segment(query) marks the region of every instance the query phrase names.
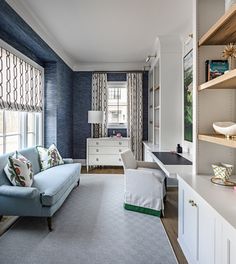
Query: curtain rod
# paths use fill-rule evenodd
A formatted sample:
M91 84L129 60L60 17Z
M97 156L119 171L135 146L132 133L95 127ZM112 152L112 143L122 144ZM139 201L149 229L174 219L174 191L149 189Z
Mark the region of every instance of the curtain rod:
M137 70L135 71L93 71L93 73L139 73L145 71L143 70L138 70L140 71Z

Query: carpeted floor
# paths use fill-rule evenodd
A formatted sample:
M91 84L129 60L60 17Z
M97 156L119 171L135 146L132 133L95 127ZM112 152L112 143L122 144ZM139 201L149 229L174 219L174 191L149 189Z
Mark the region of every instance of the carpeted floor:
M7 264L106 264L168 264L177 263L169 243L166 235L159 218L155 217L127 211L123 209L123 176L113 175L107 175L85 174L81 176L80 187L72 191L62 208L57 212L53 219L54 227L54 231L50 233L48 232L45 219L35 218L21 218L10 230L0 237L0 264Z

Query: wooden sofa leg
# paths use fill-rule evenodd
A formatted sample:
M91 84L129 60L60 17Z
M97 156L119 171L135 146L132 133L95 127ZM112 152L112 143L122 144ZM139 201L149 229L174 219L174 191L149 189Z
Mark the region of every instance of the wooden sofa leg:
M80 178L77 183L77 188L80 184Z
M50 232L53 231L52 226L52 217L47 217L47 220L48 228Z

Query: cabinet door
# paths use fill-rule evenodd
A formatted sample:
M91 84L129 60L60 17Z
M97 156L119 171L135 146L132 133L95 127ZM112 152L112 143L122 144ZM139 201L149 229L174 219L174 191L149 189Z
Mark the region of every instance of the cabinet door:
M191 189L186 186L183 189L183 226L182 235L183 241L188 252L188 254L191 258L191 260L189 259L190 264L191 263L195 262L198 258L198 207L196 203L196 198L191 190Z
M218 262L214 262L215 246L215 232L216 228L215 215L213 211L204 201L199 200L195 203L197 203L199 216L198 233L198 242L199 256L198 260L200 264L210 263L216 263Z
M221 263L230 264L235 264L236 262L236 234L235 229L232 228L228 223L224 222L223 221L222 234L222 254L223 262Z

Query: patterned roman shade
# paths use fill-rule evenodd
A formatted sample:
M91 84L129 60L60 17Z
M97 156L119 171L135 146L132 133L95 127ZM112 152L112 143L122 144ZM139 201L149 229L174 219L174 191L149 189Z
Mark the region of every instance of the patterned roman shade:
M12 53L4 48L0 46L0 109L19 111L36 112L41 112L43 108L43 98L42 71Z

